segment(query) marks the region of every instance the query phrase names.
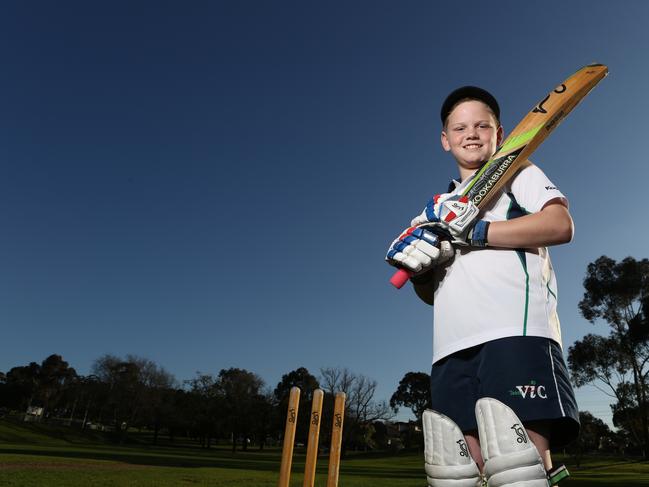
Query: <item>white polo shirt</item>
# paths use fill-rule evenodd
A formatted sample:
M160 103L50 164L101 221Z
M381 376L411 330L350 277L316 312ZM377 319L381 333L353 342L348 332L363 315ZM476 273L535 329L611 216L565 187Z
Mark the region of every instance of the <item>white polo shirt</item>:
M499 338L514 336L538 336L551 338L561 345L561 330L556 310L557 304L557 283L547 248L517 250L486 248L458 249L450 266L438 268L434 281L437 285L434 296L433 363L455 352ZM530 165L521 170L482 213L481 218L490 221L509 220L526 214L540 211L547 202L556 198L562 198L567 204L567 200L538 167ZM461 184L457 184L452 194L459 194L469 182L469 178Z

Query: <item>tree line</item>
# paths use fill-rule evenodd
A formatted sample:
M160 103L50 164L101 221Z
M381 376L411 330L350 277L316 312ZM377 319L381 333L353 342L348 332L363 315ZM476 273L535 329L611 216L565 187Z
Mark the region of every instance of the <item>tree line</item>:
M256 373L237 368L222 369L218 374L197 374L194 378L179 383L169 372L149 359L131 355L122 358L106 354L93 362L90 375L80 375L60 355L54 354L37 363L14 367L5 373L0 373L0 412L29 420L62 423L83 429L100 429L107 432L117 441L124 442L135 428L151 431L154 445L163 434L172 442L178 437L195 439L203 448L209 448L217 441L230 442L233 451L246 450L253 445L262 450L267 444L278 445L283 431L289 391L294 385L302 389L296 437L297 443L306 443L311 399L314 390L321 387L325 392L322 437L326 442L333 407L333 393L344 391L347 397L343 448L364 449L384 446L377 444L386 441L376 432L378 424L395 416L385 401L378 401L375 396L377 381L341 368L323 368L318 378L302 367L285 374L274 389L270 389Z
M306 443L311 395L316 388L322 388L326 393L323 414L323 425L329 424L333 407L333 392L341 391L347 394L343 449L387 448L392 442L386 421L392 419L401 406L410 408L418 423L430 402L430 377L422 372L407 372L388 403L376 399L376 381L342 368L324 368L317 377L302 367L284 375L273 390L255 373L239 368L222 369L218 374L199 374L181 384L168 372L151 360L131 355L122 358L107 354L94 361L89 375L80 375L59 355L53 354L41 362L15 367L5 373L0 372L0 412L39 411L35 419L65 422L79 427L108 429L120 441L125 441L131 428L152 430L154 443L164 433L172 441L178 436L194 438L205 448L222 439L231 443L233 451L255 445L262 449L269 443L278 444L283 431L289 392L294 385L302 389L296 442ZM618 262L603 255L588 266L584 283L585 293L578 306L582 316L592 324L601 319L610 326L609 336L588 334L568 348L568 364L575 387L591 384L609 395L617 434L613 434L604 423L586 412L581 414L582 432L574 448L595 449L607 438L621 450L637 452L649 460L649 260L624 259ZM421 438L414 426L404 430L398 439L406 446L421 443ZM321 435L325 445L328 433L325 426Z

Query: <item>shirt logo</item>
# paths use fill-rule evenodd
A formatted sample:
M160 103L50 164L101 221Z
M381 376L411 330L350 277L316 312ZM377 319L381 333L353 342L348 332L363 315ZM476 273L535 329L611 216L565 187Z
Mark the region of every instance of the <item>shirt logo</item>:
M535 380L531 380L529 384L523 385L519 385L515 386L515 390L510 391L509 394L512 396L519 396L525 399L534 399L538 398L543 399L547 399L547 395L545 386L537 384Z

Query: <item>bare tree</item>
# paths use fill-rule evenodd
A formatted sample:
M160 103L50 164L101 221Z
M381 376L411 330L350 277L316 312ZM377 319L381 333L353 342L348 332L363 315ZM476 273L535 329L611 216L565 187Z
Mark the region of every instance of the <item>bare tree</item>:
M331 394L340 391L349 396L349 391L351 391L356 376L346 368L336 368L331 367L320 369L321 377L320 381L322 389Z
M394 414L386 401L379 401L375 400L375 396L378 382L363 375L353 373L346 368L334 368L330 367L320 369L321 376L320 380L321 386L325 391L331 394L340 391L345 393L347 397L346 402L346 410L348 415L362 422L367 423L380 420L388 420L394 417Z
M349 448L365 449L371 446L371 438L373 431L373 423L377 421L385 421L393 418L394 414L386 401L376 401L375 396L378 383L374 380L362 375L356 374L345 368L337 368L329 367L320 369L321 376L320 383L324 390L332 395L336 392L344 392L346 396L345 426L343 432L343 453Z

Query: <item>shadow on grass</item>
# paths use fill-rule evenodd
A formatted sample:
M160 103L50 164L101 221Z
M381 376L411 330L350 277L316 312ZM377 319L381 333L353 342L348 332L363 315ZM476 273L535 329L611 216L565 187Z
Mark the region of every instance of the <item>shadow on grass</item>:
M194 468L216 468L236 470L272 472L279 472L279 455L240 452L233 454L229 454L219 451L212 455L202 452L195 456L182 456L170 454L153 454L149 452L123 452L88 450L64 450L29 448L30 447L18 448L0 447L0 455L5 454L25 455L44 458L51 457L67 459L108 461L140 466ZM417 479L422 477L423 468L401 467L397 464L393 466L375 465L367 458L368 465L341 465L341 475L356 477L375 477L401 479ZM302 455L295 457L293 464L293 472L301 472L304 467L304 459ZM318 473L326 473L328 456L323 455L319 458ZM376 458L386 458L377 454Z
M274 471L279 469L279 461L277 457L269 455L265 458L261 455L250 456L240 453L230 456L212 456L203 452L192 455L184 453L188 456L173 455L173 453L133 452L124 451L120 452L108 451L72 449L61 450L24 447L18 448L0 447L0 454L27 455L37 457L51 457L84 460L96 460L109 461L144 466L159 466L193 468L221 468L266 471Z
M68 443L59 445L38 442L42 439L36 436L28 442L0 445L0 455L13 455L30 456L34 459L40 458L43 463L47 462L46 457L84 461L106 461L138 466L192 468L213 468L244 471L279 472L280 450L274 447L264 451L254 450L231 452L229 448L222 445L209 449L203 449L190 443L169 443L155 446L144 442L140 435L135 435L129 443L122 445L107 442L104 436L100 442L94 435L65 435L66 431L61 429L56 436ZM350 452L342 459L341 475L358 478L407 479L421 479L423 474L423 453L413 449L396 455L388 452ZM572 465L571 458L563 456L558 460L565 462L575 475L575 486L604 485L615 485L606 469L628 469L640 465L641 471L630 473L644 477L647 463L639 459L612 457L589 458L584 460L580 468ZM304 449L296 451L292 470L297 473L304 470ZM321 455L318 460L318 473L326 473L328 456ZM32 427L31 432L38 433L45 432L44 428ZM647 485L642 480L640 484L626 481L625 485ZM607 480L594 479L588 472ZM72 444L70 436L76 436Z
M592 470L607 469L611 467L620 466L636 465L647 464L647 461L642 460L638 459L639 460L629 460L611 461L611 463L600 464L596 465L588 465L584 467L572 467L578 469L584 468L590 471Z

